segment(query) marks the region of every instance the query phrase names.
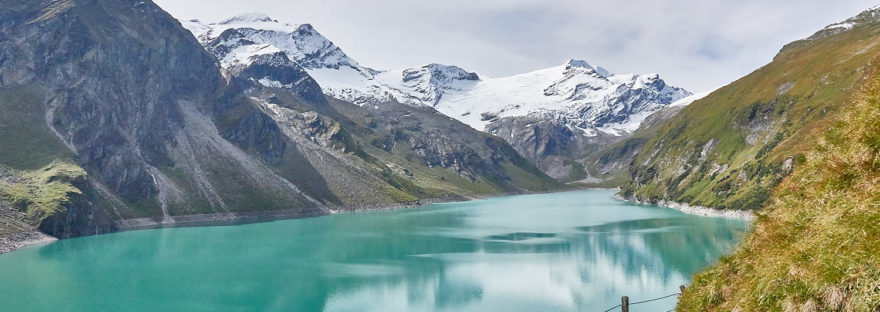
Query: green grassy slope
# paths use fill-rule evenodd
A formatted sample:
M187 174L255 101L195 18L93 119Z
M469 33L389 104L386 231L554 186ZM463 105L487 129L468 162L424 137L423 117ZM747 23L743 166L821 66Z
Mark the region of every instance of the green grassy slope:
M0 88L0 135L0 158L0 163L13 168L27 170L39 169L57 159L70 160L72 154L50 130L46 124L43 100L45 96L38 88L21 86L10 88Z
M71 161L72 154L52 132L46 124L42 100L44 96L37 87L0 88L0 157L0 205L9 207L0 214L0 234L29 230L44 220L53 216L62 214L70 196L83 193L72 182L85 180L85 172Z
M718 265L696 276L693 284L681 297L678 310L683 311L880 311L880 200L880 80L875 79L854 107L847 107L846 117L830 126L821 138L818 147L807 156L804 165L798 167L791 176L779 186L770 205L756 223L753 231L733 255L723 258Z
M795 42L785 47L771 63L690 105L679 114L660 126L657 134L648 140L633 163L631 181L622 188L622 195L650 201L666 200L727 209L759 209L769 198L770 192L797 163L804 160L803 153L815 145L815 136L844 105L862 80L875 74L867 69L880 53L880 26L875 23L860 26L844 33Z

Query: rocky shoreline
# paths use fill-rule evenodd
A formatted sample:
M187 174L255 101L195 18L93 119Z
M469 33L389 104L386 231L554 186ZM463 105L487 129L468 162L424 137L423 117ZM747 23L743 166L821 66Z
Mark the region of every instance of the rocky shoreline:
M662 200L654 203L634 198L625 198L619 195L615 195L616 198L620 200L641 204L650 204L678 210L688 214L709 217L720 217L748 221L752 221L757 217L752 211L720 209L698 206L692 206L688 204Z
M456 202L472 200L481 198L438 198L434 199L425 199L413 202L357 205L340 207L335 207L324 212L316 213L304 213L295 209L266 211L201 214L174 216L172 220L159 220L152 218L144 218L120 220L116 222L117 232L135 230L174 227L230 225L265 222L280 220L296 219L323 216L344 213L353 213L373 211L394 210L425 206L437 203Z
M128 219L116 221L116 232L162 228L233 225L315 217L345 213L355 213L376 211L406 209L416 207L428 206L434 204L460 202L484 199L490 196L522 195L537 194L533 192L518 194L496 194L484 196L464 197L452 197L424 199L413 202L374 204L352 205L333 208L321 213L303 213L295 209L283 210L248 212L238 212L175 216L171 221L151 218ZM4 235L0 235L0 254L11 252L24 247L53 242L59 239L37 231L30 231ZM566 189L559 192L570 191L574 189Z
M459 202L479 199L483 197L464 198L460 197L446 198L425 199L413 202L357 205L338 207L334 207L322 213L303 213L295 209L267 211L202 214L176 216L171 220L165 220L149 218L128 219L116 221L116 232L161 228L179 227L210 226L232 225L314 217L343 213L355 213L373 211L394 210L425 206L438 203ZM50 243L59 239L35 230L10 234L0 235L0 254L11 252L24 247Z
M21 248L30 246L50 243L55 241L58 239L37 231L29 231L25 232L21 232L10 234L0 235L0 254L11 252Z
M268 211L203 214L176 216L171 220L166 220L147 218L121 220L116 222L116 232L161 228L178 227L209 226L232 225L314 217L343 213L355 213L388 210L394 210L425 206L440 203L458 202L482 199L486 197L435 198L403 203L369 204L333 208L321 213L303 213L295 209ZM756 217L752 212L716 209L666 201L662 201L654 203L632 198L625 198L619 195L614 196L619 200L643 204L652 204L678 210L689 214L710 217L721 217L751 221ZM38 231L27 231L12 234L0 235L0 254L11 252L24 247L54 242L58 239ZM497 194L501 196L506 194Z

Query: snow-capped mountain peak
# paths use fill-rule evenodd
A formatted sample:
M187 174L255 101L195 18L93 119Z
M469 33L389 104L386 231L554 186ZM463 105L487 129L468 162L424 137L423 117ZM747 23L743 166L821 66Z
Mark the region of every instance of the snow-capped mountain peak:
M271 59L260 56L273 55L273 59L282 59L280 54L301 67L315 80L326 95L361 105L377 105L391 99L405 104L430 106L479 130L484 130L488 124L507 117L537 117L555 121L586 135L597 135L599 131L614 135L634 131L647 116L691 94L685 90L667 85L657 74L613 74L604 68L592 65L585 60L572 59L559 66L503 78L485 78L456 66L431 64L399 70L380 71L361 66L309 24L285 24L264 14L252 13L232 17L217 23L205 23L195 20L184 22L184 26L191 30L207 49L217 56L224 68L234 70L249 66L258 60ZM286 82L266 80L266 85L292 86Z
M335 44L315 30L311 24L298 24L282 23L264 14L256 13L250 13L231 17L220 22L206 24L198 20L191 20L183 23L199 40L205 46L217 55L224 67L244 66L254 55L274 53L280 51L286 53L289 58L307 69L350 67L356 71L371 75L372 70L362 67L355 61L349 57Z
M566 70L577 68L587 69L591 70L601 77L605 77L612 76L610 72L600 66L593 66L586 61L574 59L570 59L565 65Z
M633 74L612 74L606 70L582 60L570 60L563 65L508 77L482 80L458 92L448 92L435 107L442 112L480 129L502 118L523 116L538 117L559 122L577 132L592 136L597 135L599 131L618 136L636 130L644 118L670 104L692 94L684 89L669 86L656 74L637 75Z
M410 68L403 71L403 81L406 82L422 77L429 77L432 82L439 83L450 83L456 80L480 80L479 76L475 73L466 71L458 66L452 66L433 63L419 67Z
M402 71L402 78L399 77L402 91L415 95L423 104L437 105L445 92L459 90L470 82L478 81L481 78L475 73L466 71L460 67L444 65L434 63L423 66L406 69Z
M278 21L273 19L267 15L262 13L247 13L231 17L218 23L222 25L238 24L251 23L279 23Z

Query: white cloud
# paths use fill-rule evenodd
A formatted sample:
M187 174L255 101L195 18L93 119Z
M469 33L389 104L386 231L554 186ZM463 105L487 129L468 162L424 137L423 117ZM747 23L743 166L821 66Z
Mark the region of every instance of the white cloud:
M580 58L618 72L657 72L669 82L695 91L709 89L728 83L767 63L784 44L807 36L827 25L855 15L876 3L868 0L833 1L821 0L740 0L688 0L666 1L644 0L613 1L603 0L456 0L434 1L394 0L306 0L292 1L270 0L155 0L178 19L198 18L210 22L244 12L262 12L282 21L294 23L310 23L363 65L387 70L433 62L456 65L489 76L504 76L557 65L570 58Z

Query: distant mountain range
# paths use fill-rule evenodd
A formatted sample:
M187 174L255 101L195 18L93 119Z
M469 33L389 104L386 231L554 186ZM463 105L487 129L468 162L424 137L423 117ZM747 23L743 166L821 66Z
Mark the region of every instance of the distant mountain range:
M533 116L560 121L586 136L595 136L599 132L616 135L633 132L648 115L692 94L686 90L668 85L656 74L613 74L601 67L591 65L583 60L571 60L560 66L503 78L486 78L456 66L432 64L399 70L379 70L362 66L309 24L290 24L279 22L264 14L251 13L232 17L216 23L205 23L198 20L191 20L182 22L207 48L217 56L224 68L230 69L250 64L260 55L283 52L293 61L299 64L317 81L326 95L361 105L374 104L392 100L407 104L430 106L479 130L483 130L493 121L506 117Z
M571 60L560 66L503 78L487 78L456 66L432 64L399 70L378 70L361 65L309 24L289 24L280 22L264 14L251 13L232 17L216 23L204 23L196 19L182 22L220 62L223 68L233 72L260 60L265 55L283 53L312 77L328 96L360 105L379 105L391 101L417 106L427 106L480 130L489 131L506 139L522 154L535 155L529 159L556 178L575 180L586 177L587 173L577 168L560 169L561 163L547 158L561 157L570 162L577 162L589 153L629 135L650 115L693 94L683 89L670 86L656 74L615 74L581 60ZM533 130L536 123L530 120L537 120L554 125L546 131L563 130L566 142L555 143L554 154L541 154L549 151L542 143L534 144L531 139L508 134ZM256 81L268 86L277 86L285 84L263 77L255 77ZM578 147L572 150L560 147L564 146Z

